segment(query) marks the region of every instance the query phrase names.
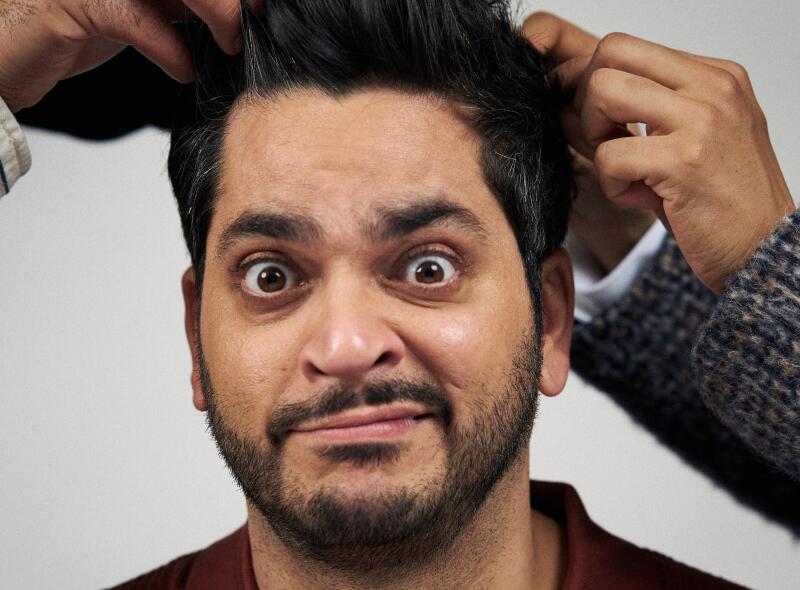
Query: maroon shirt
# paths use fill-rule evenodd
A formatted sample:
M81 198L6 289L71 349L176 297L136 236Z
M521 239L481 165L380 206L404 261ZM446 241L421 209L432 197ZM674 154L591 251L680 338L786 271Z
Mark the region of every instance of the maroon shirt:
M591 521L576 491L570 485L548 482L531 482L531 497L536 509L555 520L564 527L567 540L567 570L563 586L563 590L660 590L716 590L730 590L742 587L684 565L655 552L637 547L608 533ZM112 590L258 590L254 577L247 524L203 550L177 558L168 564L116 587Z

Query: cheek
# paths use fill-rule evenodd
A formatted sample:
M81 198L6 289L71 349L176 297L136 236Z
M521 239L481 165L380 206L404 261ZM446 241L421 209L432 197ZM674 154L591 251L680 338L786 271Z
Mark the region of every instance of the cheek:
M204 354L214 385L218 407L228 420L256 437L263 435L268 417L283 392L293 364L290 359L297 357L286 344L291 339L279 329L273 326L262 326L246 325L236 320L236 316L204 304L201 320L201 334Z
M430 371L446 389L454 392L453 402L457 407L474 397L494 396L507 384L511 374L512 364L526 331L530 328L529 300L526 286L499 283L481 289L470 302L450 310L426 310L418 312L425 315L406 325L411 326L425 326L424 331L409 327L407 337L426 372Z

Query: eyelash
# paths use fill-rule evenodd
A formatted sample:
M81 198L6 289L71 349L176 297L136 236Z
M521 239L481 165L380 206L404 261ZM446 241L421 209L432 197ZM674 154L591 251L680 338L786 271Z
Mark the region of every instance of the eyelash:
M237 266L237 277L242 290L249 298L259 301L276 301L302 288L308 284L302 277L297 267L281 257L275 256L263 256L253 259L246 259ZM246 276L250 269L257 264L271 262L287 266L300 277L297 285L291 288L271 295L267 294L256 295L244 286ZM426 247L412 251L402 258L392 273L392 282L405 282L402 277L409 263L415 259L430 256L438 256L444 258L453 266L454 272L453 276L446 282L436 286L430 286L422 284L413 285L416 290L425 292L430 294L443 292L454 287L459 281L464 273L464 263L462 259L451 252L440 248L430 247ZM401 274L401 278L394 278Z

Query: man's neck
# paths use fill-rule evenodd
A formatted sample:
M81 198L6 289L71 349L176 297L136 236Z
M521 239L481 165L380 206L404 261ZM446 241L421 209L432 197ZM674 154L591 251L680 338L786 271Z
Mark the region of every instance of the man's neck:
M399 590L429 588L440 590L482 588L527 589L554 589L560 587L566 560L564 534L559 525L547 517L531 510L527 464L527 453L522 453L525 463L515 465L496 486L474 519L461 533L447 552L426 564L412 569L353 573L313 560L303 558L284 544L252 505L248 504L248 522L254 572L258 588L274 590L320 587L341 589L366 588L377 590Z

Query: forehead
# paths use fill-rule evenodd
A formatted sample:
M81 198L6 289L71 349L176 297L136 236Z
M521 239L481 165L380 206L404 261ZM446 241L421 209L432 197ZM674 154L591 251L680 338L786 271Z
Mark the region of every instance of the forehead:
M323 223L341 223L342 218L355 219L375 208L430 195L444 196L468 208L480 216L500 221L504 217L484 181L480 159L480 141L451 104L441 99L383 89L369 89L336 98L316 90L294 90L270 98L248 97L237 104L232 111L224 140L220 185L209 239L244 211L257 211L265 208L297 211L317 217Z

